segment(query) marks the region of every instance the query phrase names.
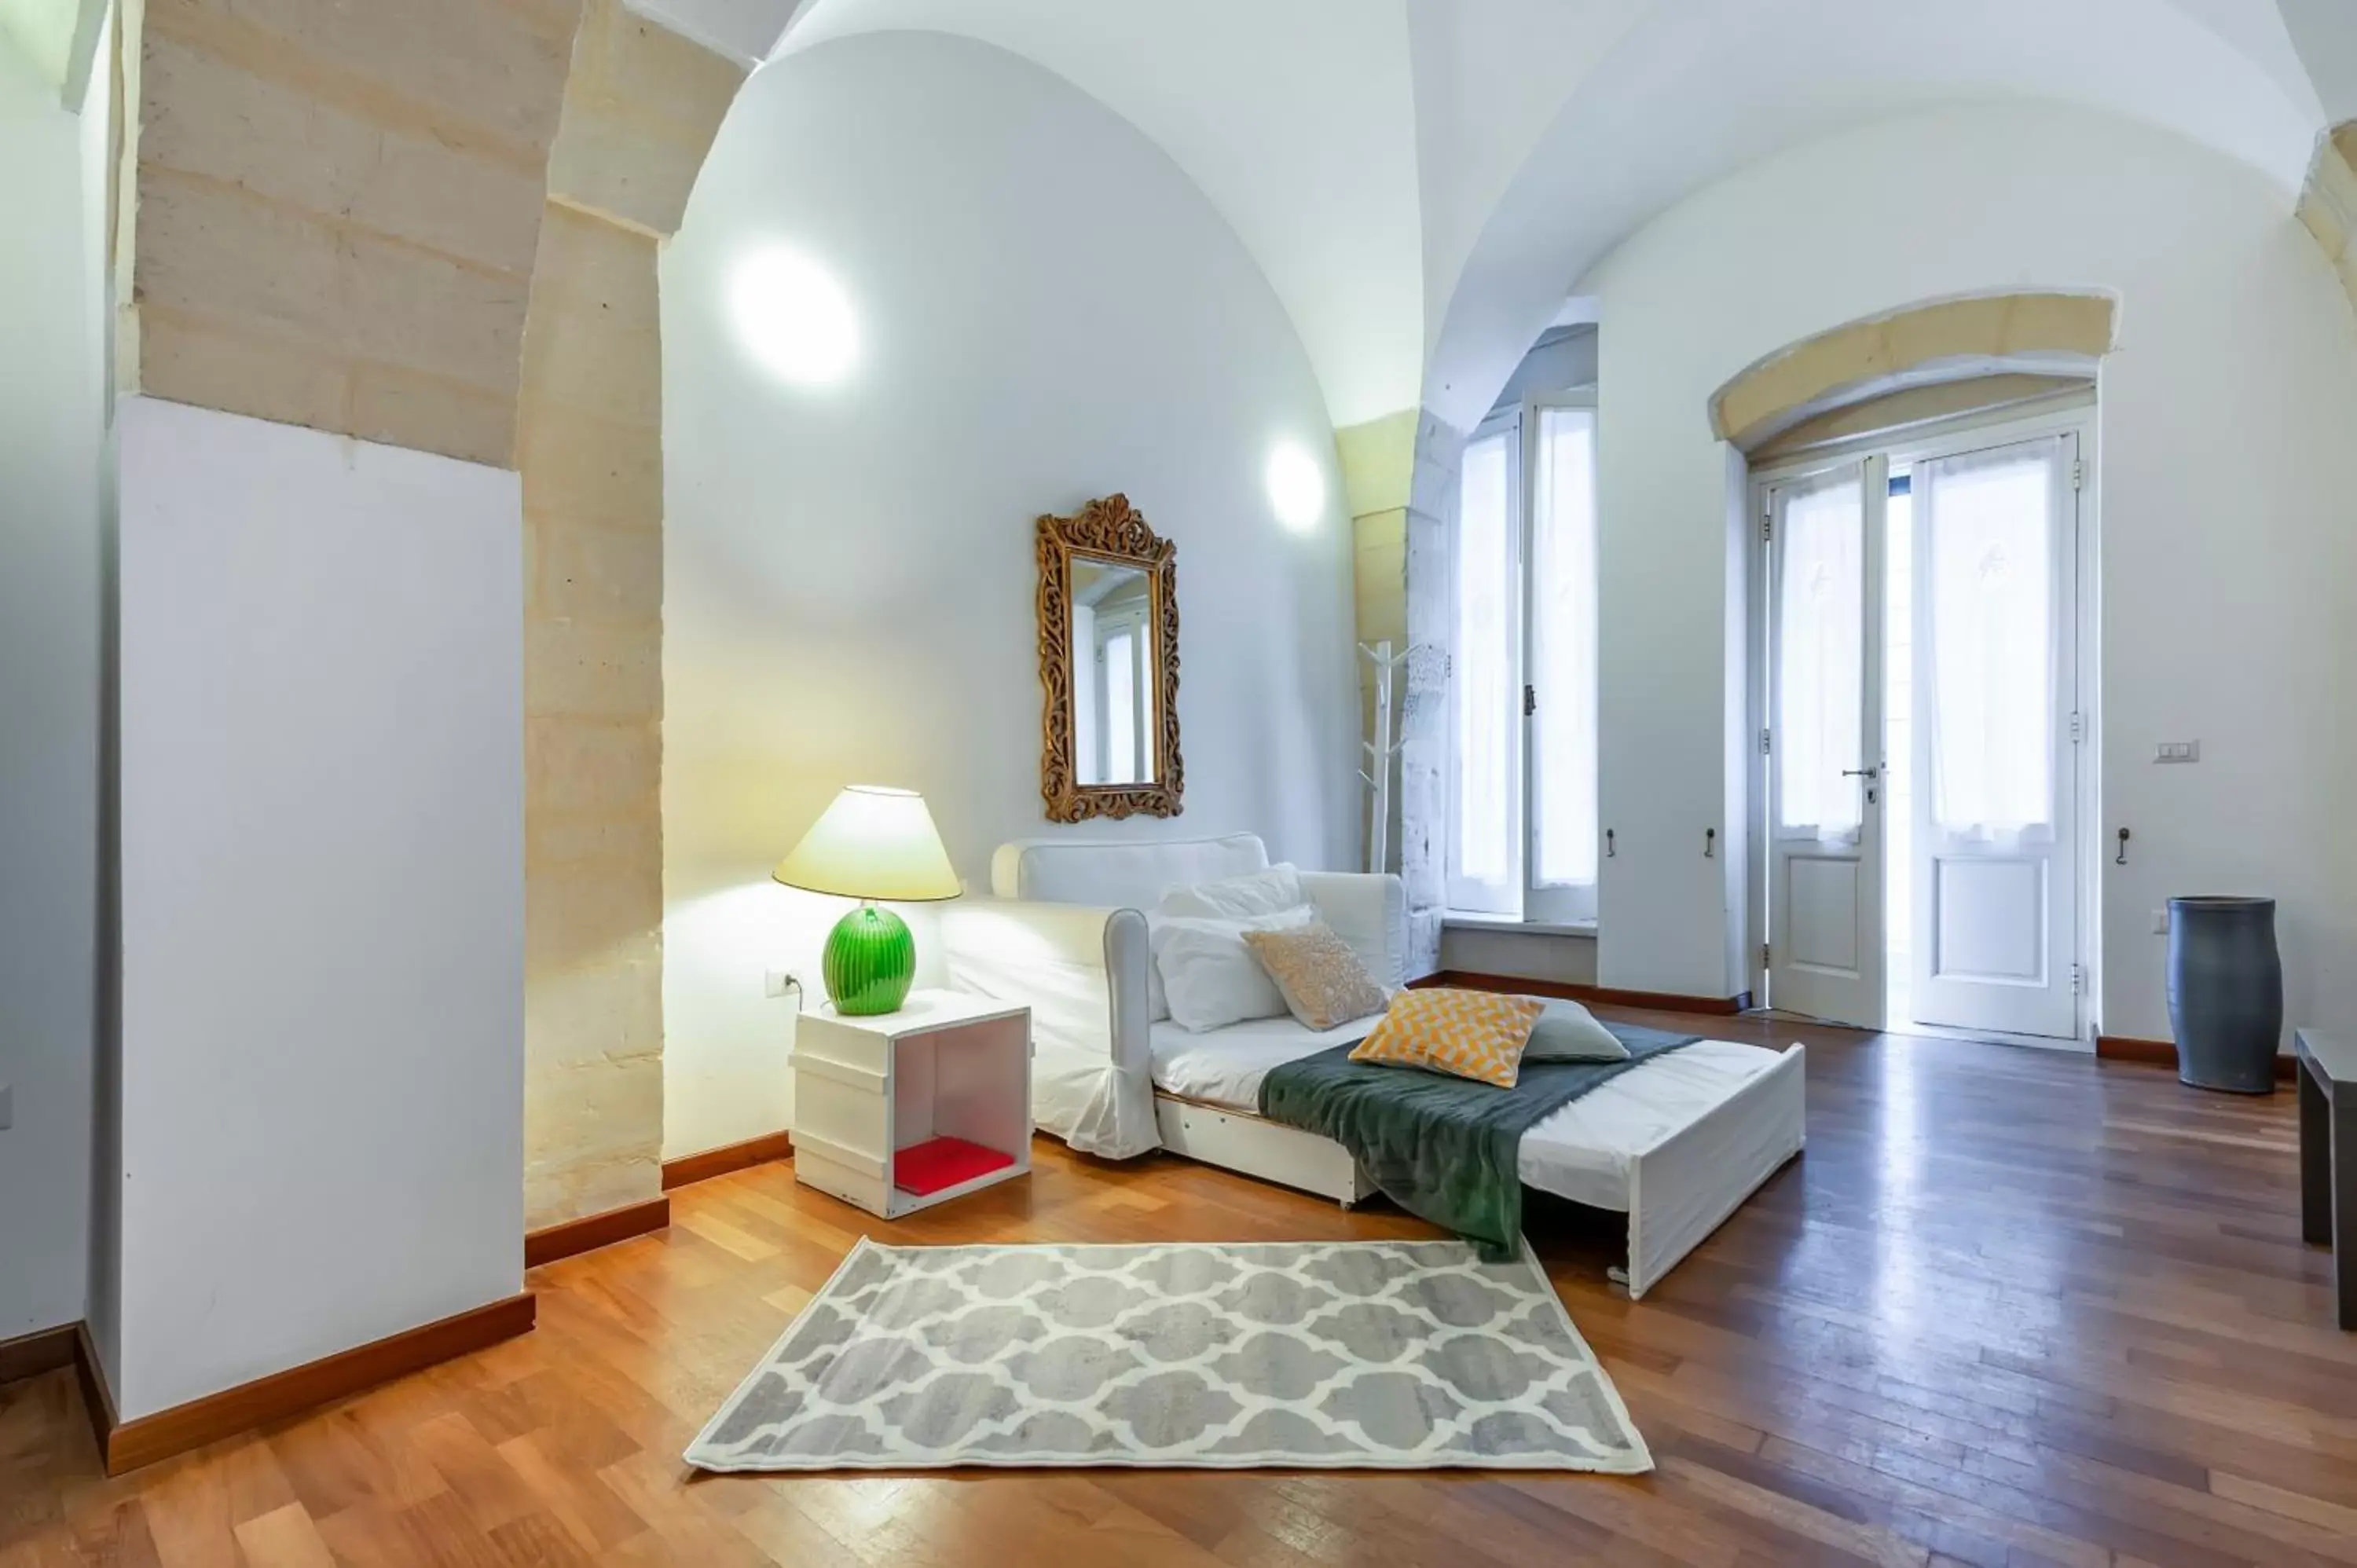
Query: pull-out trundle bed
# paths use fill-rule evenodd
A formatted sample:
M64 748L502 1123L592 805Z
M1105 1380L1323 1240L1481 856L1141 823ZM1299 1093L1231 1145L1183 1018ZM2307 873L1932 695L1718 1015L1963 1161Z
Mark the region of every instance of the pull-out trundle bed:
M1238 835L1220 839L1146 843L1031 842L1003 846L994 865L995 898L943 906L942 929L953 984L1026 1002L1033 1008L1035 1122L1083 1152L1123 1159L1157 1147L1351 1204L1375 1190L1342 1144L1260 1115L1260 1082L1274 1067L1363 1038L1373 1018L1318 1034L1287 1018L1265 1018L1197 1034L1147 1015L1147 917L1165 889L1253 873L1269 865L1257 837ZM1804 1052L1705 1039L1641 1063L1556 1110L1522 1136L1517 1165L1523 1186L1628 1217L1627 1288L1641 1297L1804 1145ZM1382 983L1396 987L1404 978L1405 902L1396 876L1300 873L1303 894Z
M1780 1052L1734 1042L1704 1040L1642 1064L1555 1112L1522 1138L1517 1168L1524 1187L1628 1217L1627 1287L1638 1298L1725 1220L1804 1144L1804 1048L1796 1044ZM1258 1113L1261 1079L1276 1065L1363 1037L1370 1021L1318 1036L1285 1021L1266 1020L1195 1035L1165 1022L1152 1027L1157 1125L1165 1149L1352 1204L1374 1191L1347 1150L1323 1136L1265 1119Z

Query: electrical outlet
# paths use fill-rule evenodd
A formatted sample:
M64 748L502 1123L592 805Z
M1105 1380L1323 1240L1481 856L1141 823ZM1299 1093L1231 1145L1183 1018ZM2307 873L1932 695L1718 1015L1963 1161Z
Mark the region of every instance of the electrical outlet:
M2166 906L2154 908L2152 914L2152 930L2154 934L2166 935L2169 929L2169 912Z
M0 1085L0 1131L5 1131L13 1125L13 1085Z
M770 970L764 973L764 993L767 998L775 999L785 997L789 993L801 993L802 987L798 975L789 971Z
M2200 759L2200 741L2166 741L2157 744L2155 763L2198 763Z

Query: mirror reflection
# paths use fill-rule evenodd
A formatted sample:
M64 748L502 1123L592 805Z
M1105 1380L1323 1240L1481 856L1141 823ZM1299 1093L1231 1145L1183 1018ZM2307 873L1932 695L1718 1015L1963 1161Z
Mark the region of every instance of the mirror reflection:
M1155 733L1154 627L1151 585L1146 571L1132 563L1076 553L1070 558L1074 770L1082 786L1116 786L1149 783L1154 780Z

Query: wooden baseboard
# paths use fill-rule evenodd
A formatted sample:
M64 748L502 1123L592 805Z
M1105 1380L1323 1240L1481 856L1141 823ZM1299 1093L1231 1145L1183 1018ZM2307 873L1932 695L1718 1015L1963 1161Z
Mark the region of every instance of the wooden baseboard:
M2174 1069L2178 1065L2177 1048L2173 1042L2134 1037L2098 1035L2095 1044L2095 1054L2099 1059L2165 1067ZM2294 1081L2298 1071L2296 1058L2279 1054L2276 1059L2276 1077L2280 1081Z
M80 1324L69 1324L0 1341L0 1385L75 1364L80 1336Z
M84 1389L99 1434L106 1471L111 1477L281 1420L528 1332L536 1322L536 1300L529 1292L130 1422L117 1422L95 1354L83 1340Z
M524 1239L524 1264L529 1269L667 1228L670 1218L669 1198L659 1197L528 1232Z
M780 1132L662 1162L661 1188L667 1193L677 1188L767 1163L791 1159L792 1149L790 1132Z
M102 1362L85 1321L75 1326L76 1342L75 1368L86 1414L91 1423L102 1460L108 1453L112 1435L119 1424Z
M1717 1015L1734 1015L1750 1009L1752 997L1748 991L1730 997L1709 997L1623 990L1587 984L1452 970L1443 971L1409 983L1414 987L1449 986L1555 997L1638 1008Z

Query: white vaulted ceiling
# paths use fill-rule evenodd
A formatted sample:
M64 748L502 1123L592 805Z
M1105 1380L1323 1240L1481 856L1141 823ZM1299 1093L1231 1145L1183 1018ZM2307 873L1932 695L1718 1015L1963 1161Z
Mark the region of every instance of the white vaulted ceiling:
M1453 424L1477 418L1571 285L1621 240L1684 196L1776 152L1874 120L1949 105L2041 100L2115 113L2238 158L2276 184L2289 215L2323 118L2272 0L1975 0L1972 5L1894 5L1879 0L1654 0L1599 63L1569 89L1504 194L1489 210L1461 271L1426 302L1435 313L1424 401Z
M628 8L658 21L673 31L749 66L768 58L798 12L806 8L812 0L623 0Z
M1297 327L1339 427L1422 403L1460 426L1477 417L1582 275L1618 242L1686 195L1780 150L1878 118L1959 104L2035 99L2120 114L2241 161L2276 185L2289 213L2319 131L2357 110L2357 5L2348 0L1974 0L1971 5L1855 0L631 0L703 37L753 40L776 27L779 52L805 50L853 33L920 30L957 33L1016 53L1065 78L1140 127L1204 193L1253 255Z
M1198 0L1156 4L1091 0L813 0L783 46L796 51L849 33L915 29L955 32L1018 54L1068 80L1143 129L1209 197L1254 256L1300 334L1339 426L1411 406L1416 399L1421 327L1416 156L1406 29L1399 0Z

